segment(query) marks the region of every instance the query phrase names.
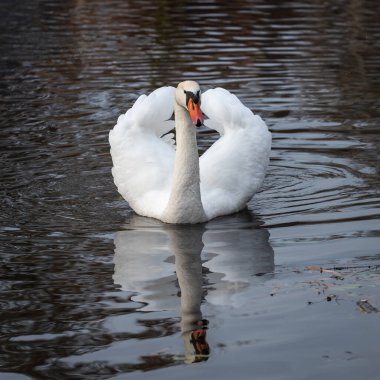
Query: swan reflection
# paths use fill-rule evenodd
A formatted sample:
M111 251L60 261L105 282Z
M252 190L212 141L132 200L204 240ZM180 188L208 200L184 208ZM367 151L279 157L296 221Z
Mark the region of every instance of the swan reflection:
M235 215L214 220L206 224L190 225L175 225L165 224L159 221L134 215L127 225L128 229L115 234L114 279L115 284L119 284L123 290L135 292L134 301L142 303L142 311L163 310L177 310L178 289L181 295L181 332L185 347L187 361L199 361L208 357L209 349L206 339L207 320L203 318L201 311L202 302L218 305L238 306L245 302L238 297L242 290L262 280L261 274L274 272L274 254L269 242L269 233L264 229L259 227L259 223L250 212L246 211Z

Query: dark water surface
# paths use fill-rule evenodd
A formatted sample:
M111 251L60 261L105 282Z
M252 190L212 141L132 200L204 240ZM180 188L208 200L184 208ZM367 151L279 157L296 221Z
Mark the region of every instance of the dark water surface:
M88 1L83 0L1 1L0 21L0 106L1 208L0 379L187 379L202 378L281 379L378 379L380 375L380 312L359 309L357 302L363 298L380 310L379 270L380 258L380 23L378 0L298 1ZM250 202L248 211L185 230L136 216L118 194L112 180L107 132L138 96L162 85L174 85L184 79L197 79L204 89L224 86L265 119L274 137L271 164L262 191ZM210 347L210 357L195 357L190 339L191 331L201 328L190 324L191 318L208 319L207 341ZM202 151L218 137L204 129L198 135ZM309 266L338 267L339 274L304 269Z

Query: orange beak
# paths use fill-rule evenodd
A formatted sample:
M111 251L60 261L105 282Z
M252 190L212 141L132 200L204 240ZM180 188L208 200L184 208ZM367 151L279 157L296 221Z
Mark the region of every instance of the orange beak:
M187 105L192 123L198 127L199 127L203 124L204 120L204 118L202 112L200 108L200 100L196 103L195 104L192 98L190 98Z

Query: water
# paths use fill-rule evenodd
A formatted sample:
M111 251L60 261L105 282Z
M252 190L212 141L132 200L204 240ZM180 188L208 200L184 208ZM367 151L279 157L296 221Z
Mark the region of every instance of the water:
M361 312L356 302L364 298L380 310L379 276L380 252L379 188L380 120L380 26L377 1L314 1L306 3L291 1L181 1L3 1L1 5L0 46L1 258L0 379L170 379L202 377L226 379L234 376L265 379L378 378L379 313ZM265 119L274 137L271 164L262 191L254 197L246 211L185 230L136 216L117 194L110 172L111 164L107 137L119 114L131 106L137 96L163 85L174 85L185 78L198 80L204 89L222 86L235 93L244 103ZM206 332L210 356L194 356L189 336L193 330ZM198 137L201 152L218 137L202 128ZM207 331L188 322L191 316L209 321ZM309 267L340 268L333 273L304 269Z

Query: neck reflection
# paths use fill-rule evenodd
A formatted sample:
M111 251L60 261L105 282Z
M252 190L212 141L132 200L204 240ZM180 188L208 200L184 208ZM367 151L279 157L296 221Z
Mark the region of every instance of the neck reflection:
M202 316L201 305L207 304L229 306L237 305L241 291L253 285L258 281L262 281L268 276L259 275L274 272L274 254L269 242L269 233L260 227L260 223L250 212L246 211L232 216L216 219L206 224L190 225L172 225L135 215L128 221L127 230L121 231L115 234L115 253L114 258L115 270L113 278L115 283L120 285L123 290L137 293L132 299L143 304L140 310L148 311L177 310L177 296L179 287L181 298L181 335L185 348L185 362L195 362L207 359L210 351L206 338L207 320Z
M175 255L175 264L176 272L181 294L181 331L185 349L185 360L188 362L195 362L207 360L210 353L210 349L206 339L206 332L208 321L202 318L201 308L202 296L202 272L201 253L204 247L202 239L206 228L204 224L200 225L169 225L164 228L168 231L170 241L169 245L172 253Z

